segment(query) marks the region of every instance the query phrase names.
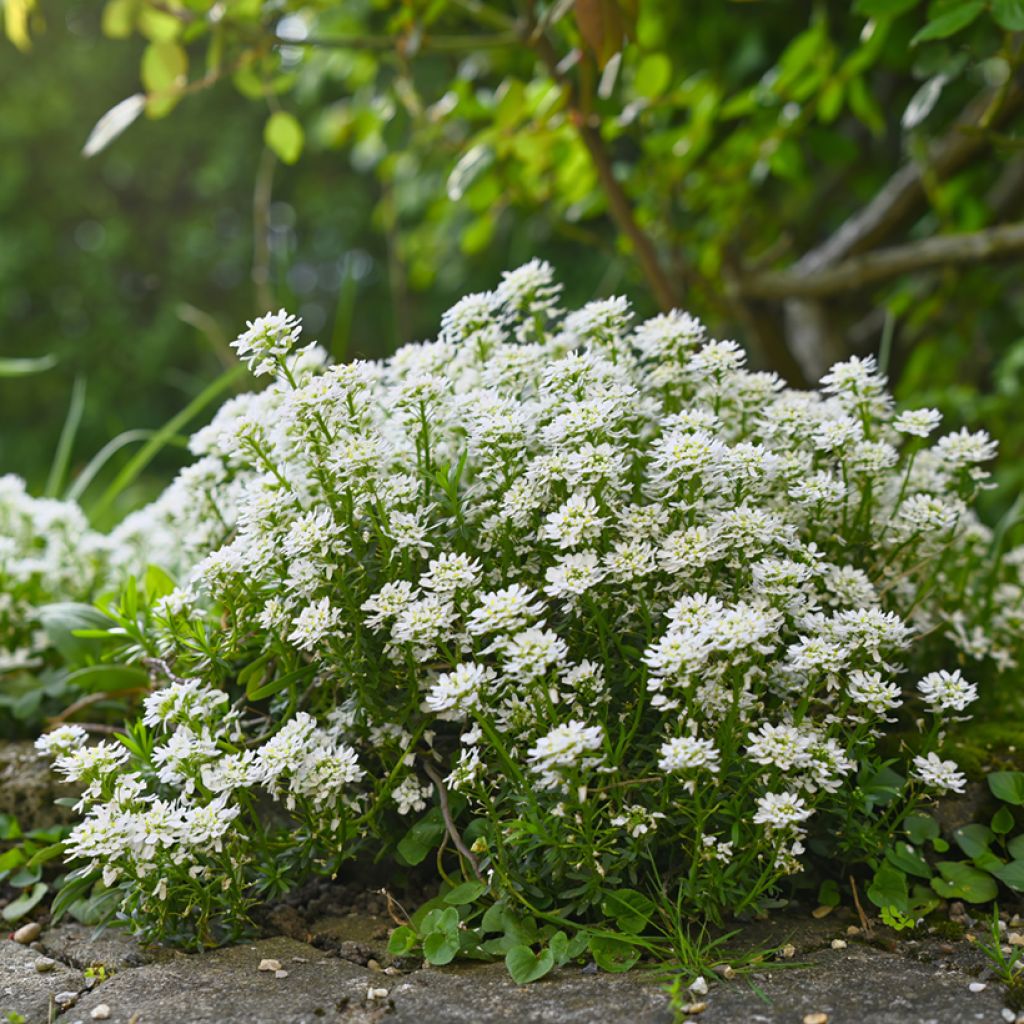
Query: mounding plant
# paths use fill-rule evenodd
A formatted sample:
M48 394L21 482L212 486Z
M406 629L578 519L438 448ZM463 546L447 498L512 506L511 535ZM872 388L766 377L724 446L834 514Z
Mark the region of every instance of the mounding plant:
M714 922L761 906L786 875L800 871L805 841L818 822L842 820L863 804L861 781L895 763L902 773L886 829L928 794L962 789L964 776L940 754L943 731L978 695L961 671L973 657L1015 665L1022 612L1019 553L1007 554L971 510L995 447L984 433L955 432L929 442L941 419L932 409L897 412L873 359L836 364L814 392L790 390L773 374L747 371L739 345L710 339L701 323L678 311L635 325L625 298L604 299L566 313L550 267L536 260L505 275L495 291L467 296L445 315L436 341L406 346L386 361L330 365L284 311L252 321L233 347L267 388L233 400L192 440L190 535L219 539L177 584L156 596L131 582L108 608L107 660L146 664L159 682L139 719L113 740L87 745L84 730L68 725L41 738L60 772L83 785L82 816L66 847L77 869L61 895L69 902L95 886L109 892L118 917L147 937L212 944L242 932L251 905L364 852L415 865L434 853L448 893L399 933L401 950L512 956L515 975L530 981L583 947L611 970L630 966L653 934L682 936L684 921ZM916 724L894 758L884 759L877 745L897 719ZM132 524L143 535L149 514L167 527L166 502Z

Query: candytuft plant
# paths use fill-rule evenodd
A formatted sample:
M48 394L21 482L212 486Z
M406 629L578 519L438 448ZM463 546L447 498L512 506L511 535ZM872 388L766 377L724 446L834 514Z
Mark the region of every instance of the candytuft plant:
M897 413L871 358L835 365L816 392L791 391L772 374L748 372L738 344L710 339L699 321L677 312L634 325L627 301L612 297L566 313L550 268L537 260L505 275L496 291L468 296L445 315L437 341L407 346L384 362L328 366L316 346L300 346L301 324L282 311L253 321L234 347L267 389L233 401L191 443L201 462L186 474L210 539L223 536L175 587L155 599L130 586L112 607L110 659L147 665L161 685L145 698L143 717L115 740L89 745L69 726L42 738L62 775L83 785L82 816L67 845L78 866L72 893L97 884L116 896L122 918L146 936L209 943L240 933L250 906L369 849L411 866L433 856L452 886L469 883L473 899L432 906L393 941L439 962L463 952L502 955L525 981L579 952L572 936L590 927L589 953L610 969L630 967L656 934L681 934L681 920L716 921L757 908L787 874L799 872L807 834L864 797L860 782L884 771L878 741L898 717L915 724L884 828L890 829L925 795L963 788L963 774L936 753L946 724L962 718L978 691L961 673L972 656L1013 664L1021 618L1020 554L994 558L991 535L970 510L995 448L984 434L953 433L928 442L940 419L931 409ZM527 917L538 930L520 935L507 921Z

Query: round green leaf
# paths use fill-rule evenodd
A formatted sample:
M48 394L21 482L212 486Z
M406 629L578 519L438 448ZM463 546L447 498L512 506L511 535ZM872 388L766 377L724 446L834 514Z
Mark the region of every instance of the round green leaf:
M304 144L304 131L298 120L291 114L285 111L277 111L267 120L264 131L264 139L269 148L285 163L294 164L300 157Z
M554 955L550 949L545 949L540 954L536 954L526 945L515 945L507 952L505 960L506 966L512 979L519 985L524 985L540 979L552 970L554 963Z
M638 95L650 99L655 99L665 91L671 81L672 65L668 57L662 53L653 53L645 56L640 62L637 68L633 83L634 90Z
M944 898L961 899L971 903L984 903L995 899L998 893L998 887L991 875L983 872L964 862L950 862L942 861L937 866L942 877L932 879L931 885L935 892Z
M993 18L999 26L1009 31L1024 31L1024 0L993 0L991 11Z
M594 935L589 940L589 950L597 966L610 973L622 973L631 969L638 962L641 950L631 943L611 937Z
M1012 771L992 772L988 777L988 783L991 791L997 798L1015 806L1024 805L1024 772Z

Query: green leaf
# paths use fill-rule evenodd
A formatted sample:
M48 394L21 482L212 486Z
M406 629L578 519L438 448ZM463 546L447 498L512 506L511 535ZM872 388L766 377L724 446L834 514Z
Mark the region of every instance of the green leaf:
M907 816L903 822L903 827L910 841L915 845L923 845L927 840L937 838L940 834L939 826L935 819L925 814L913 814Z
M609 894L602 903L601 908L603 913L614 920L619 928L627 934L638 934L645 928L656 908L653 901L638 891L630 889L622 889Z
M1014 828L1015 822L1012 812L1005 806L1001 806L996 812L991 821L990 825L991 829L996 835L1005 836Z
M933 873L930 867L922 855L913 845L903 842L897 842L886 851L886 858L894 866L905 873L925 879L930 879Z
M472 903L480 896L487 891L487 885L479 881L468 881L457 886L443 896L444 903L454 906L458 906Z
M1024 859L1024 834L1015 837L1007 842L1007 850L1011 857L1015 859Z
M987 851L995 836L991 829L984 825L975 823L954 830L953 836L956 842L967 856L974 858Z
M61 855L64 849L64 843L61 841L42 848L34 853L28 862L28 867L37 867Z
M67 474L75 438L80 425L85 406L86 384L84 377L78 376L74 382L67 412L49 472L44 493L46 497L56 497L63 489Z
M992 0L991 16L999 26L1009 31L1024 31L1024 0Z
M59 358L52 353L41 357L31 358L0 358L0 378L9 378L27 376L47 371L57 364Z
M264 127L264 140L268 147L286 164L293 164L297 162L302 153L305 137L302 126L295 116L286 111L276 111L269 118Z
M1015 806L1024 805L1024 772L1014 771L991 772L988 776L988 784L991 791L997 798Z
M103 642L95 638L83 638L75 635L76 631L106 629L113 625L109 619L92 606L73 602L60 602L42 606L36 611L50 642L70 665L78 663L87 655L99 653Z
M186 51L179 43L172 41L152 42L144 51L141 66L141 80L148 93L161 95L174 93L187 83L188 57Z
M151 564L146 567L143 579L143 589L148 603L152 603L169 594L175 589L176 584L172 577L164 570L158 566Z
M550 948L544 950L539 954L535 954L527 945L517 945L509 949L505 958L506 967L514 982L519 985L525 985L538 980L543 977L554 968L554 956Z
M840 888L834 879L826 879L820 884L817 898L819 905L824 906L835 907L839 905L841 900Z
M82 668L70 673L65 680L68 685L88 692L113 692L135 688L148 689L150 682L149 674L141 667L109 664L101 664Z
M413 929L407 926L399 926L393 930L389 938L387 950L392 956L402 956L407 954L419 943L419 937Z
M55 923L67 912L71 905L85 895L93 886L99 877L99 872L80 869L69 874L52 902L50 907L51 919Z
M916 6L919 0L857 0L853 8L856 13L872 18L895 17L907 11Z
M868 897L874 905L880 908L887 907L893 907L906 914L908 905L908 888L906 874L888 861L884 861L875 873L873 880L867 891Z
M257 701L265 699L285 689L297 681L304 680L311 677L315 671L315 666L304 666L300 668L284 674L262 685L258 685L262 679L262 675L255 674L248 679L246 694L247 698L252 701Z
M448 933L437 931L427 935L423 943L424 958L431 964L437 966L442 966L451 962L459 952L460 943L457 935L453 936Z
M397 851L406 864L411 866L421 863L434 848L445 832L443 817L439 808L432 808L427 814L412 826L407 834L397 845Z
M937 866L942 878L932 878L931 884L934 891L940 896L947 899L961 899L971 903L983 903L995 899L998 893L997 884L991 876L964 862L941 861Z
M670 83L672 75L672 64L668 56L662 53L652 53L643 57L637 67L633 82L634 91L640 96L650 99L655 99L663 93Z
M995 875L999 880L1012 889L1019 892L1024 890L1024 859L1015 859L997 868L991 868L991 874Z
M592 935L589 940L588 946L590 953L598 967L610 973L623 973L631 969L639 960L641 951L637 946L624 940L602 935Z
M50 889L46 882L37 882L31 889L23 893L0 911L4 920L8 922L15 922L30 912L43 898Z
M973 0L969 2L960 4L931 20L920 30L914 36L911 41L912 46L927 41L947 38L955 34L968 26L979 16L986 6L984 0Z

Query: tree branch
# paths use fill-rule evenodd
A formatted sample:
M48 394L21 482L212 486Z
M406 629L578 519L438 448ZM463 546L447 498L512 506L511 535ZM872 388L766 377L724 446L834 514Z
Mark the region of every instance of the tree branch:
M955 173L990 143L985 130L1003 122L1021 106L1024 93L1015 82L1007 87L984 93L973 100L958 117L947 134L931 144L926 163L911 162L896 172L867 205L847 219L827 240L805 254L793 267L805 271L817 270L876 245L902 224L926 199L925 178L944 179Z
M937 236L908 244L890 247L850 258L812 273L801 272L798 265L791 270L765 273L741 280L736 285L740 294L749 298L781 300L796 299L819 299L864 288L903 274L942 267L970 265L1024 253L1024 221L971 232Z
M653 242L636 221L631 202L614 174L612 159L601 134L590 122L580 102L579 90L559 67L560 62L552 44L544 34L534 32L532 26L526 25L526 41L537 53L553 80L567 88L571 107L570 116L580 138L588 152L599 181L607 199L611 217L619 229L630 241L646 278L660 307L667 311L680 305L675 284L662 265Z

